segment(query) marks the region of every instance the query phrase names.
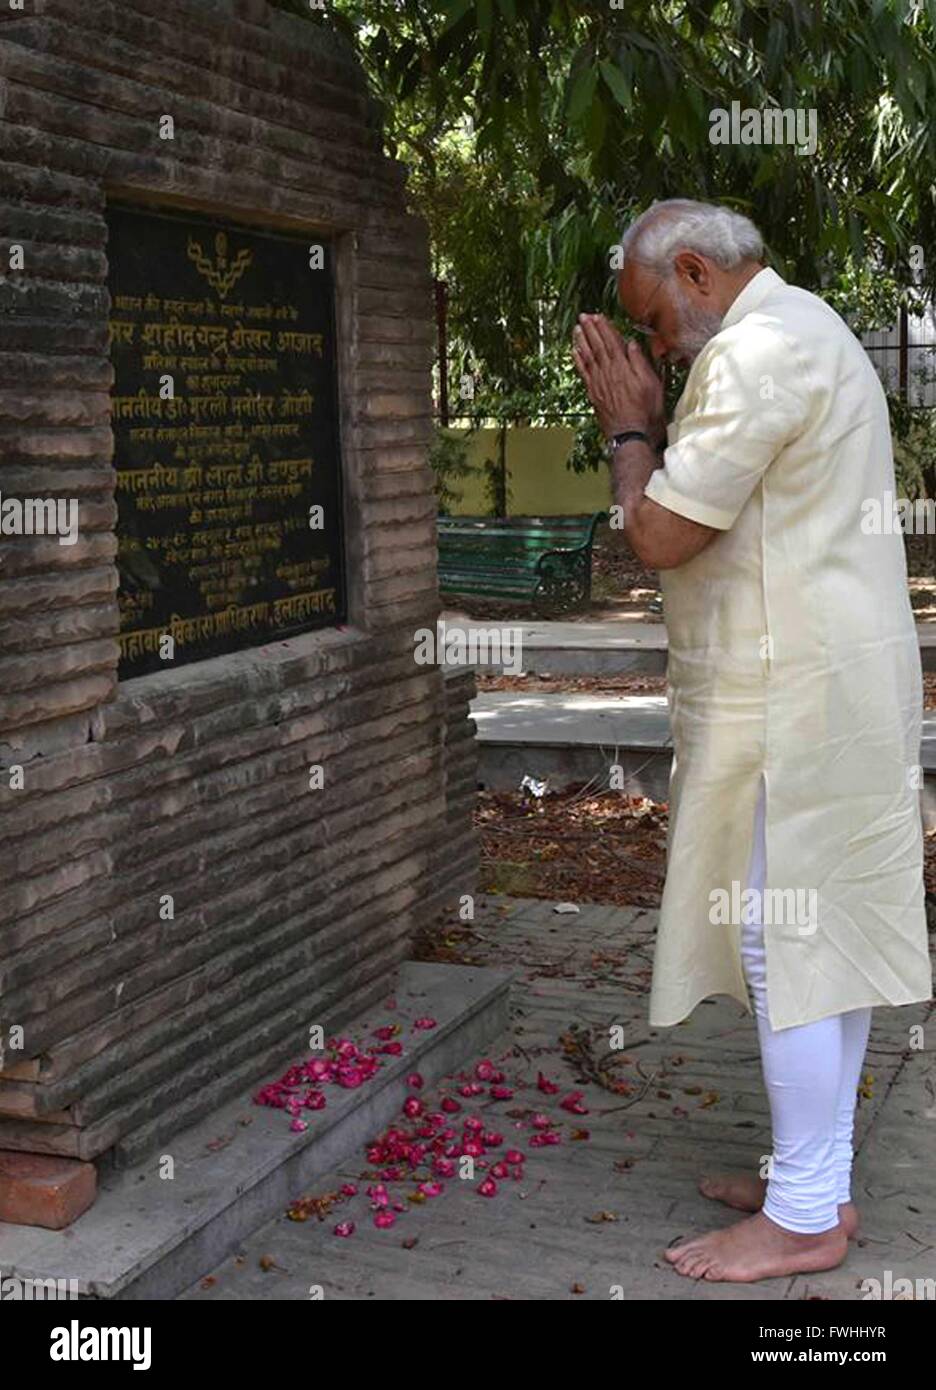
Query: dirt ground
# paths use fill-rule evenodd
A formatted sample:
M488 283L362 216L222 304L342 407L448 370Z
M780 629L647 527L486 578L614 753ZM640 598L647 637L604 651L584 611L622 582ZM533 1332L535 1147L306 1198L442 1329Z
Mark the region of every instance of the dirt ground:
M598 791L590 784L577 784L536 799L519 792L479 791L475 819L482 846L481 892L580 903L587 902L639 907L659 907L665 871L668 804L612 791ZM450 924L442 939L432 932L432 958L459 960L472 929ZM928 911L936 921L936 833L925 835L924 848Z

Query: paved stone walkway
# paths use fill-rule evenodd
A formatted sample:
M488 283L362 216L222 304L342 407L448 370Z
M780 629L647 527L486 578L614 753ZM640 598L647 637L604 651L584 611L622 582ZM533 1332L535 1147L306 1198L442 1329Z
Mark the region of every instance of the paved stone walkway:
M539 620L484 621L471 619L458 609L443 611L442 618L447 627L490 634L495 629L509 630L514 636L519 635L523 650L529 654L549 652L560 662L562 653L567 652L577 659L571 664L563 663L554 669L573 669L585 673L591 669L643 670L650 672L664 669L668 641L665 623L616 618L583 621ZM916 623L921 650L922 663L925 670L936 670L936 623ZM599 660L600 654L611 654L611 667ZM597 659L592 663L588 661L589 652Z
M496 628L507 629L520 634L524 647L557 649L562 648L578 649L595 648L621 650L633 648L667 649L667 635L663 622L642 622L627 618L580 621L545 620L487 621L471 619L458 610L446 609L441 616L448 627L460 627L467 631L490 631Z
M471 703L471 714L477 726L479 740L484 743L527 744L577 744L609 747L662 748L672 745L666 695L643 694L596 694L554 691L514 691L483 691Z
M666 697L652 694L587 694L571 692L484 691L471 702L471 714L476 722L481 743L578 745L635 748L668 748L672 744ZM936 713L924 712L922 728L921 761L927 770L936 770Z
M317 1196L350 1181L361 1183L361 1195L322 1222L275 1219L244 1244L243 1250L181 1296L187 1299L308 1299L310 1286L321 1286L325 1299L362 1300L519 1299L608 1299L615 1285L629 1298L763 1300L821 1298L861 1301L864 1278L936 1278L936 1012L931 1005L876 1010L866 1068L873 1079L858 1109L855 1194L865 1225L843 1266L827 1274L737 1285L685 1281L663 1259L663 1249L687 1234L726 1225L736 1215L700 1197L694 1183L702 1170L751 1169L771 1145L753 1021L740 1005L722 999L701 1004L690 1020L668 1031L647 1028L647 996L656 913L588 904L577 914L556 914L548 901L486 897L459 948L470 961L514 970L512 1027L488 1053L515 1086L514 1099L490 1103L483 1116L527 1155L523 1181L504 1180L491 1200L478 1195L475 1182L450 1180L443 1194L405 1212L391 1229L374 1229L363 1190L364 1155L355 1155L316 1189ZM560 1040L572 1025L593 1030L605 1041L592 1055L606 1058L609 1025L623 1028L625 1061L610 1072L632 1086L621 1095L580 1079ZM533 1108L561 1120L562 1144L530 1149L528 1124L515 1117ZM580 1117L563 1112L556 1103L571 1090L581 1090L590 1113ZM927 1052L908 1048L910 1026L926 1020ZM539 1069L562 1086L558 1095L543 1095L535 1087ZM357 1232L346 1240L332 1234L337 1219L355 1219ZM571 1138L580 1126L588 1139Z

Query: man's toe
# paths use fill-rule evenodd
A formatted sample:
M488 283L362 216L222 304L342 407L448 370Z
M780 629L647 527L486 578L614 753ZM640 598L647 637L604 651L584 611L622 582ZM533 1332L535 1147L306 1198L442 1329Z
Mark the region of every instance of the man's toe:
M704 1257L704 1252L697 1247L693 1247L691 1250L687 1251L685 1259L681 1263L681 1272L691 1277L695 1277L695 1271L701 1261Z

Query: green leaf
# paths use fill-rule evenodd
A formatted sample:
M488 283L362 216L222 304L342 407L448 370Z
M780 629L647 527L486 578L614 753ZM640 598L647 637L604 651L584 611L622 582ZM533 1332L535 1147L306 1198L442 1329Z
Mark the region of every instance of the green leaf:
M598 71L593 65L582 68L572 84L567 103L566 113L569 121L574 124L579 124L593 101L598 79Z
M779 19L773 18L770 22L766 42L765 65L765 72L768 83L772 83L779 71L786 48L786 31Z
M770 151L764 153L759 160L753 181L753 187L758 188L774 179L777 161L774 153Z
M472 0L443 0L442 8L446 16L446 22L441 32L443 33L448 29L456 25L472 6Z
M482 46L485 51L489 50L493 18L493 5L492 0L476 0L476 10L478 31L482 42Z
M608 60L602 60L600 64L601 75L606 85L617 103L629 114L633 108L633 94L630 86L621 70Z
M585 134L588 146L594 155L598 154L602 147L607 126L608 110L605 104L599 100L593 100L588 110Z

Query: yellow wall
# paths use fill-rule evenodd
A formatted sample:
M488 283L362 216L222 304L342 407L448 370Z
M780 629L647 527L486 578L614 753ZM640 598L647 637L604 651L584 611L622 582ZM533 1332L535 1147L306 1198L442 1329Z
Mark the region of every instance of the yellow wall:
M604 464L599 471L576 474L565 466L575 437L573 429L556 427L510 427L507 432L506 459L508 478L508 514L556 515L592 512L608 508L611 502L607 469ZM483 470L453 484L463 497L453 505L453 513L463 515L487 514L490 506L485 502ZM468 461L481 470L485 459L497 459L498 433L497 429L479 429L469 444Z

